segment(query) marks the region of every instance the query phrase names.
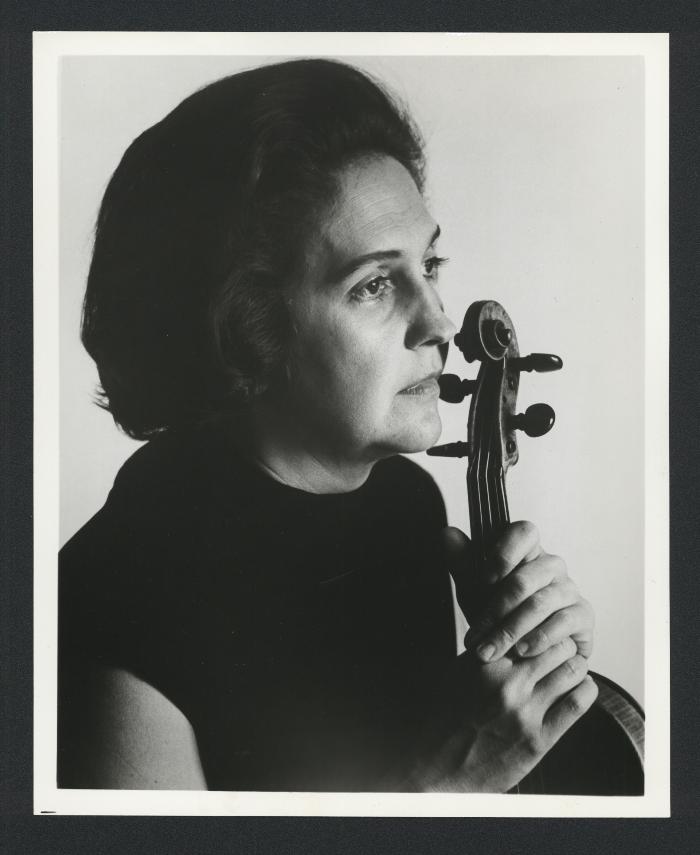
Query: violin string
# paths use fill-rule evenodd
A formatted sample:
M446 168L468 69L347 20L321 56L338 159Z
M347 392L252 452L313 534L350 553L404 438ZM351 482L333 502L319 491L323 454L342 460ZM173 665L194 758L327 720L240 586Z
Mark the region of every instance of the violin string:
M495 428L498 424L498 419L495 412L489 413L493 420L493 424L489 423L484 425L484 429L486 436L486 441L481 443L486 449L486 458L484 462L484 469L483 476L487 501L488 521L488 541L491 542L499 527L498 500L493 477L494 460L498 458L494 453ZM491 376L490 385L495 388L489 389L489 401L498 401L498 397L493 395L493 391L501 384L495 382L499 378Z
M507 513L505 503L505 496L502 464L494 466L492 473L493 491L496 499L495 504L497 515L497 527L499 531L503 529L507 522ZM500 442L500 438L495 438L494 443Z
M479 425L479 435L478 450L477 471L479 502L479 513L481 533L481 539L480 548L482 563L486 561L486 547L489 536L488 497L487 489L484 476L484 468L485 464L484 455L484 436L486 429L482 418Z
M485 522L483 512L484 504L482 492L481 476L483 439L482 420L480 416L475 424L475 452L470 461L468 473L471 483L470 497L473 498L471 510L472 532L472 540L482 563L485 559ZM481 412L477 408L476 413ZM480 392L475 393L480 396Z
M498 456L499 463L494 473L495 488L498 504L498 527L500 531L507 525L510 519L506 492L505 487L505 473L503 463L502 448L501 444L502 440L500 429L494 437L494 442L497 448L501 452ZM503 360L501 376L499 378L499 397L505 375L505 359Z
M491 454L490 431L489 432L489 440L486 444L486 451L482 476L484 483L484 489L486 497L486 502L488 535L488 542L491 543L494 532L494 513L493 500L491 486L489 480L489 475L491 463Z

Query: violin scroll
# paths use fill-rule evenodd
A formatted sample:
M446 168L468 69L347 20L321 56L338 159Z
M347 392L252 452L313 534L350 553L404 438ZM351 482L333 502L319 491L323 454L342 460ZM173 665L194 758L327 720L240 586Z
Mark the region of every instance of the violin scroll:
M533 353L521 358L513 323L504 308L495 301L476 301L467 309L461 329L454 340L467 362L480 361L481 367L475 380L463 379L453 374L443 375L439 380L441 400L451 403L461 403L468 394L472 396L469 414L467 443L460 443L460 455L455 454L456 443L435 446L427 452L432 456L459 456L480 457L481 482L487 486L503 477L508 468L518 460L516 431L521 430L532 438L542 436L551 429L555 421L554 410L548 404L533 404L522 414L516 414L515 406L521 372L549 372L561 369L562 359L554 354Z
M512 358L519 355L517 341L512 323L505 310L497 302L488 300L472 303L466 311L461 331L454 336L454 341L467 362L492 360L497 361L507 356Z

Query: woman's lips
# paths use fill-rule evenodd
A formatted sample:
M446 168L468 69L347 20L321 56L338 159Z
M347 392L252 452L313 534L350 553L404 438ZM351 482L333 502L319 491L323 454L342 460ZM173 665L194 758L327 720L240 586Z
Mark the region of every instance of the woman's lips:
M401 390L398 394L403 395L408 395L423 396L427 395L432 396L437 396L439 393L439 385L435 377L429 377L414 385Z

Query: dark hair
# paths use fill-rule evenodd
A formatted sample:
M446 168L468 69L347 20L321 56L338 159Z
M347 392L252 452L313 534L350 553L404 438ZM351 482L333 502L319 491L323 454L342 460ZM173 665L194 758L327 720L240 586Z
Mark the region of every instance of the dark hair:
M352 67L334 61L309 59L260 67L219 80L188 97L164 119L140 135L127 150L108 185L100 209L83 311L82 342L97 364L101 384L100 401L126 433L138 439L200 419L234 412L244 401L269 389L281 376L291 331L282 289L301 265L301 250L313 219L334 195L338 170L353 159L372 153L387 154L402 163L423 190L423 158L421 140L409 117L375 81Z

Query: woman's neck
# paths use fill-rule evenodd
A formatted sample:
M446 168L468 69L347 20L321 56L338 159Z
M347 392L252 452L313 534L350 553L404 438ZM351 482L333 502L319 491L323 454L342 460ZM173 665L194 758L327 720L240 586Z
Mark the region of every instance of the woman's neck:
M321 448L307 437L300 436L297 429L285 422L265 407L257 406L250 409L237 436L238 442L244 453L274 479L288 486L308 492L322 494L351 492L362 486L368 478L373 466L373 461L347 459Z

